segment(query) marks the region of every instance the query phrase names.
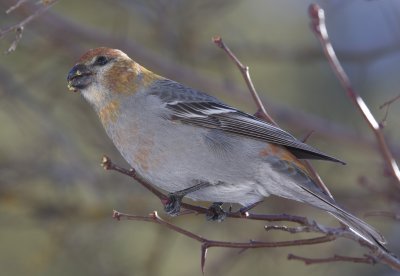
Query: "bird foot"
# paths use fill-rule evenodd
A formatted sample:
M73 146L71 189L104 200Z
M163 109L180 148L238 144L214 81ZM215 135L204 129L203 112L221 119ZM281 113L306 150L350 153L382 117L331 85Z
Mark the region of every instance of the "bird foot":
M165 212L171 216L175 216L179 215L181 206L182 196L177 195L173 193L171 193L168 195L168 199L164 207Z
M221 202L217 202L215 203L214 203L209 207L207 212L206 215L206 219L209 221L216 221L221 222L226 218L227 214L223 209L222 207L223 203Z

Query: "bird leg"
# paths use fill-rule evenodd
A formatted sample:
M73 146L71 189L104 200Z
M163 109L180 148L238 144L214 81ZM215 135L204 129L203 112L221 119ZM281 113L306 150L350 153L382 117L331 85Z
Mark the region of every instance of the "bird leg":
M178 191L171 193L169 193L167 202L166 203L164 207L164 208L166 212L167 213L172 216L176 216L179 214L181 205L181 200L182 202L183 197L190 193L194 192L198 190L206 187L211 186L211 184L207 182L203 181L197 181L199 182L195 185L191 187Z
M216 221L221 222L226 218L227 214L222 208L223 202L214 202L208 209L207 213L206 214L206 219L209 221Z
M209 208L206 214L206 217L208 221L215 221L222 222L226 217L228 213L231 214L239 214L243 215L248 211L250 210L263 201L259 201L254 203L239 209L239 210L235 212L231 212L231 209L227 212L222 209L223 202L214 202Z

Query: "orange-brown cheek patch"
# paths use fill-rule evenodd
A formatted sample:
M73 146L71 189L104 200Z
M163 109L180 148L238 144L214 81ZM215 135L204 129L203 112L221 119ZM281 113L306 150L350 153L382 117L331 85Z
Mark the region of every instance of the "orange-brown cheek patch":
M115 100L112 100L114 101L111 101L105 106L100 110L99 115L101 122L102 120L103 125L108 125L108 124L116 122L117 119L119 114L119 109L120 105L119 101Z
M109 89L115 93L122 94L132 94L136 93L139 89L149 87L155 80L163 78L148 70L138 64L131 61L119 61L119 63L110 68L105 77Z
M113 93L125 94L128 93L134 93L136 89L135 84L136 73L130 68L129 64L124 63L119 66L115 66L111 67L105 76L108 87Z

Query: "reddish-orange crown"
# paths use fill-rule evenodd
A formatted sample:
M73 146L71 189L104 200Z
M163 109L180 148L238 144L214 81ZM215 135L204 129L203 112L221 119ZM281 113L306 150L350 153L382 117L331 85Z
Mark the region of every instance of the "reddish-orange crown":
M121 56L121 51L118 50L105 47L98 47L100 48L91 49L83 55L82 55L78 61L78 63L84 63L84 62L92 60L93 58L94 57L102 55L110 57L116 57Z

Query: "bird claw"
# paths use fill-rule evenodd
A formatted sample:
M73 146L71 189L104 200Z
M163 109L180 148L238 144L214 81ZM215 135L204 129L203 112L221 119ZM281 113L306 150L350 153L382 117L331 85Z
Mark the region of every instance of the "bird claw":
M181 196L176 195L172 193L171 192L168 196L168 199L164 207L165 212L171 216L175 216L179 215L180 211L181 204L182 198Z
M223 203L219 202L215 202L217 203L214 203L209 207L207 212L206 215L206 219L209 221L216 221L221 222L226 218L227 214L223 209L222 206Z

